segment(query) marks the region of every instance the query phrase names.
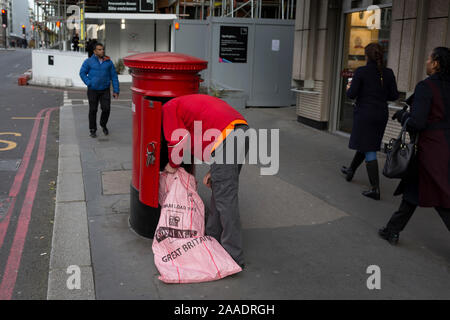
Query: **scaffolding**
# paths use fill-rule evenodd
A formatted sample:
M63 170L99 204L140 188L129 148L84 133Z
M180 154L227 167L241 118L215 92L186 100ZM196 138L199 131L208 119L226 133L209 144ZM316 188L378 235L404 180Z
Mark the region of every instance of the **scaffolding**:
M34 0L30 17L32 29L32 38L35 42L37 48L51 48L63 50L70 50L71 41L75 33L79 33L79 46L81 51L85 50L87 39L87 28L84 18L84 12L106 12L105 0ZM209 17L226 17L262 19L295 19L296 7L296 0L155 0L155 13L162 14L166 13L177 14L180 19L190 19L203 20Z
M32 27L32 32L38 48L50 48L64 50L68 50L73 36L78 33L80 39L79 44L80 50L84 52L87 40L86 37L86 25L84 22L84 12L89 11L94 12L102 10L102 0L34 0L32 11L30 18Z
M288 19L295 19L296 7L296 0L250 0L246 1L228 0L223 0L219 1L213 0L179 0L174 4L175 8L175 13L181 18L201 20L205 19L210 16L219 17L253 18L261 19L262 18L279 19L283 20Z

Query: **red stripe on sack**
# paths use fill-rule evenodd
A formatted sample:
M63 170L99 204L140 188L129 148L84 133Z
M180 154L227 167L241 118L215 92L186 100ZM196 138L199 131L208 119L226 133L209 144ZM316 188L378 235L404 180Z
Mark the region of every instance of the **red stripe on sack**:
M216 264L212 255L210 251L206 245L205 242L202 242L204 245L209 254L214 265L218 273L220 278L222 278L221 274Z
M10 300L12 296L20 266L21 259L31 217L31 214L42 168L45 156L47 136L51 112L59 108L52 108L47 111L41 135L37 157L28 186L24 202L21 209L16 231L9 255L0 287L0 300Z
M178 275L179 283L180 285L181 283L181 277L179 271L179 267L175 266L175 264L173 260L171 260L172 265L175 267L176 267ZM168 252L167 250L168 254L169 256L170 254L169 250Z
M192 230L193 218L193 206L194 204L192 198L190 200L190 209L191 207L190 214L190 225L189 230Z

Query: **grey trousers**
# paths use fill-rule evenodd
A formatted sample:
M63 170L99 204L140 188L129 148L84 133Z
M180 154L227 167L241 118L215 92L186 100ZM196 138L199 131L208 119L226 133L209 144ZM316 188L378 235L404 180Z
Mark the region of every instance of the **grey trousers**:
M237 143L233 144L234 150L233 164L218 159L226 159L227 152L227 140L229 141L240 135L249 129L246 125L236 127L235 131L229 135L218 150L212 155L216 161L211 166L211 180L212 190L211 207L207 218L206 227L206 234L215 238L239 265L244 265L244 258L242 246L242 237L238 198L239 188L239 177L242 167L244 158L248 151L248 140L246 137L240 141L245 141L245 145L241 143ZM228 143L228 150L230 146Z

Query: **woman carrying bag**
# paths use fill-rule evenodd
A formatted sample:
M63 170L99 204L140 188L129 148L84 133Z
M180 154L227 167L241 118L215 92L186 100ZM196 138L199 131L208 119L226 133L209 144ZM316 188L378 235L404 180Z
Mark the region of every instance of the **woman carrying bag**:
M365 160L371 187L369 191L363 192L364 196L371 198L375 200L380 200L379 174L379 170L377 158L377 151L381 150L382 141L389 117L388 102L397 100L399 95L394 74L391 69L384 67L384 58L383 48L377 43L372 43L365 48L365 52L367 61L367 65L359 68L355 71L352 81L347 87L347 95L349 99L356 99L354 114L354 119L352 132L350 140L349 148L357 151L351 164L349 167L342 167L341 172L346 175L347 181L351 182L357 169Z
M403 231L418 206L430 208L434 206L450 232L450 52L449 48L440 47L433 50L426 63L428 78L417 85L410 112L403 110L397 112L394 116L403 126L406 122L407 130L414 135L419 134L416 154L410 163L406 176L401 182L394 195L403 194L403 199L399 209L392 217L386 227L379 231L379 235L393 245L397 244L399 240L399 233Z

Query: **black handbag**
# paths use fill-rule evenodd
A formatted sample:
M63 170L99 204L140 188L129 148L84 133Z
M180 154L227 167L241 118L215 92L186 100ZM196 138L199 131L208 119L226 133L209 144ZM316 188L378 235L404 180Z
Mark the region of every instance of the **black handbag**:
M418 134L415 135L415 139L407 143L406 140L406 130L407 124L409 119L407 119L397 139L391 139L391 140L387 147L386 158L386 162L383 171L383 175L388 178L395 179L400 179L404 178L406 174L411 160L415 154L417 150Z

